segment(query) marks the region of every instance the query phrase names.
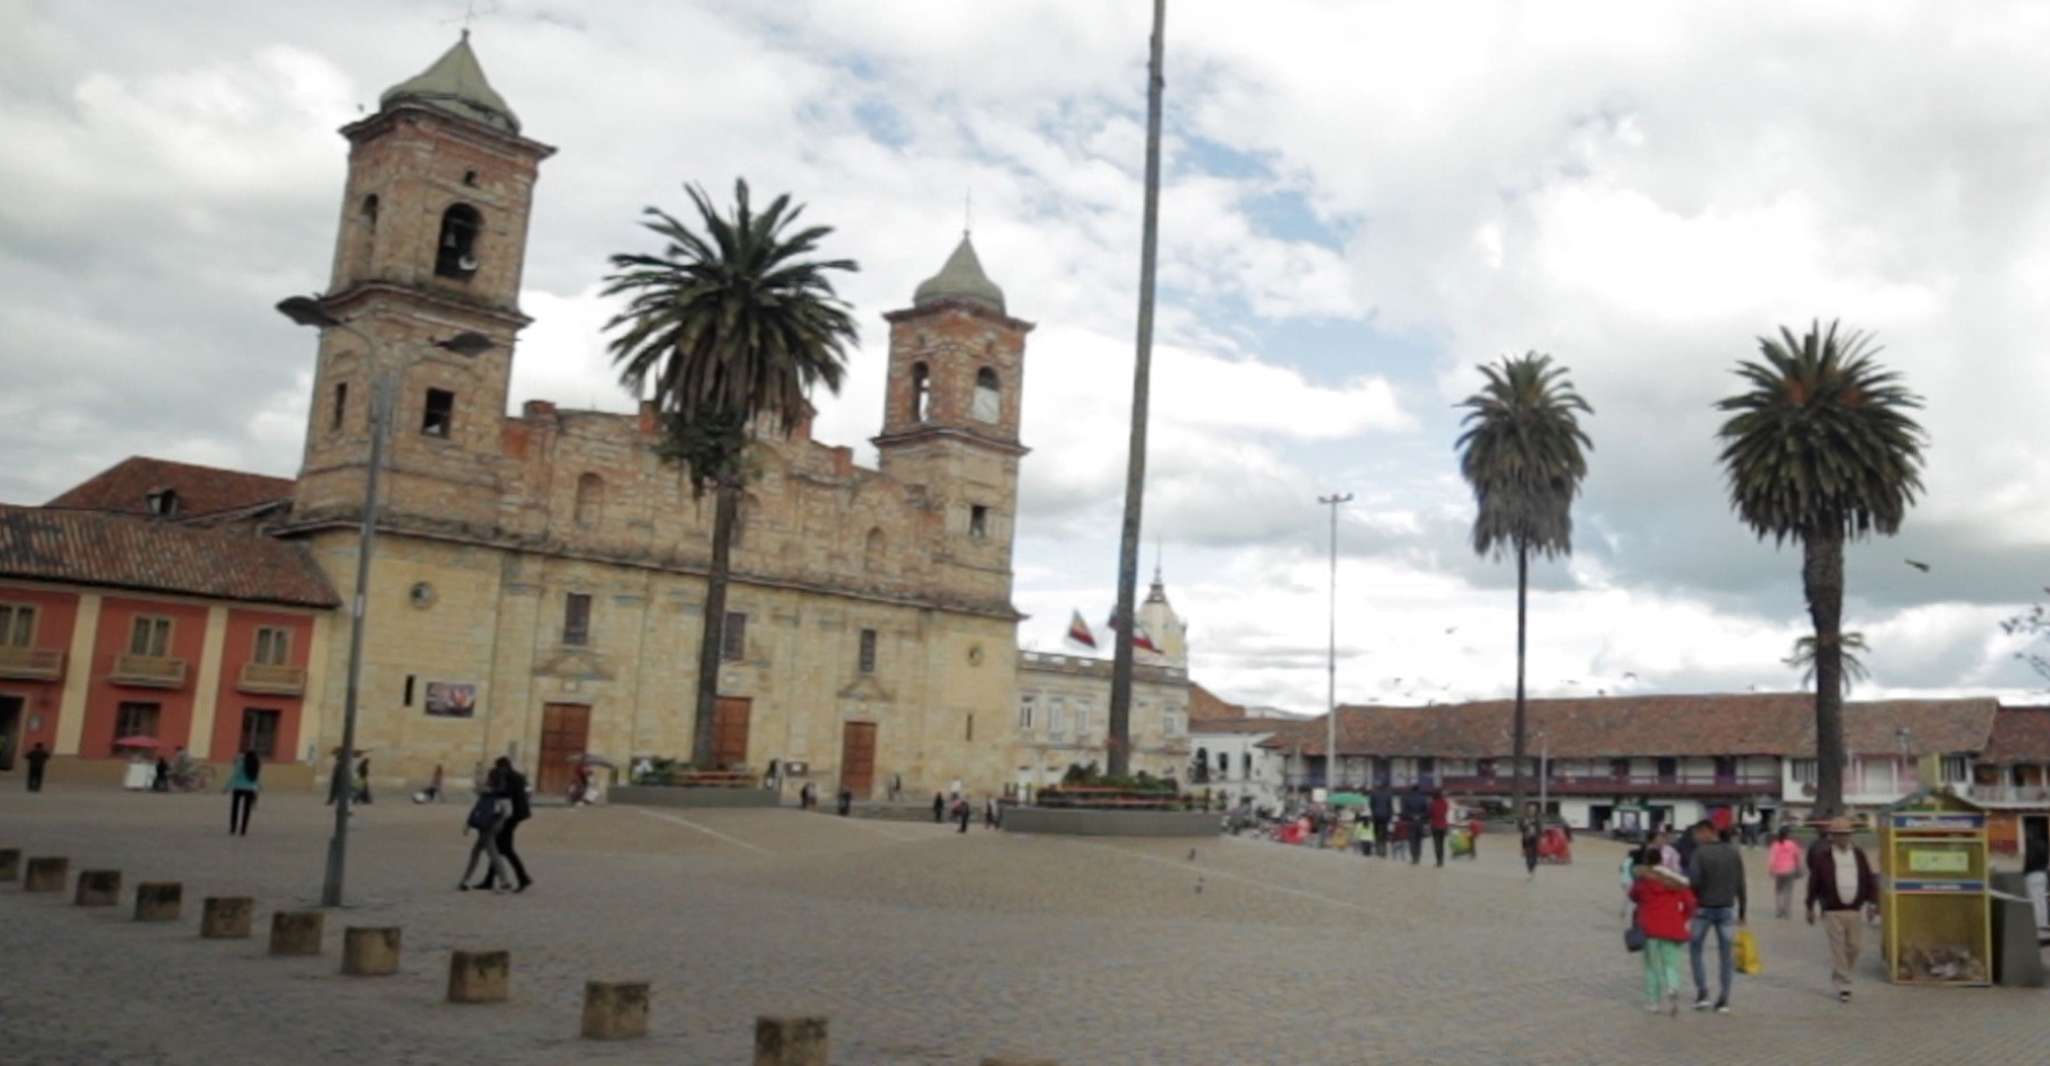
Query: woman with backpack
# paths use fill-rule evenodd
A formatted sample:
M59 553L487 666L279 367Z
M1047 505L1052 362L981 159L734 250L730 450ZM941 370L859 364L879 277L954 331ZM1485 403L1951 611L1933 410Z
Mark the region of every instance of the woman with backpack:
M488 856L487 879L492 890L502 893L512 891L512 880L497 846L498 831L512 815L512 801L504 796L500 771L495 766L486 777L466 820L465 833L476 831L478 836L458 885L460 891L471 890L470 880L481 857Z
M1681 992L1681 955L1690 938L1690 923L1698 907L1686 875L1660 865L1640 864L1628 897L1637 907L1632 933L1625 938L1641 944L1645 979L1646 1011L1678 1016Z

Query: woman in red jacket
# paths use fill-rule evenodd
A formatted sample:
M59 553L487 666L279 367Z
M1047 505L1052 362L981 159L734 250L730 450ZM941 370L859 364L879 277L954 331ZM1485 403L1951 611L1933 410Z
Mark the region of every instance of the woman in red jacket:
M1644 959L1646 1010L1655 1013L1663 1009L1672 1016L1679 1014L1682 949L1690 940L1689 924L1698 907L1686 875L1660 865L1640 865L1628 897L1638 906L1634 921L1645 934Z

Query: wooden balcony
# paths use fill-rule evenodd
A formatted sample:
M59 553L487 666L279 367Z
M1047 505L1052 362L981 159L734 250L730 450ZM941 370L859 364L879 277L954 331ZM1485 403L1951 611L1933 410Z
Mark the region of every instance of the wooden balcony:
M302 695L305 689L306 673L305 668L254 663L246 663L241 669L237 679L237 690L245 693L294 696Z
M1780 796L1783 781L1776 775L1754 774L1743 775L1675 774L1666 775L1551 775L1545 789L1551 796L1667 796L1690 797ZM1489 794L1507 794L1513 789L1510 775L1499 773L1493 777L1447 776L1440 783L1447 792ZM1540 789L1536 775L1527 775L1524 780L1526 792L1534 797Z
M187 661L181 658L122 654L116 656L114 666L107 678L113 683L130 686L174 689L184 687L187 671Z
M19 680L54 681L62 678L65 655L64 651L14 647L0 647L0 678Z

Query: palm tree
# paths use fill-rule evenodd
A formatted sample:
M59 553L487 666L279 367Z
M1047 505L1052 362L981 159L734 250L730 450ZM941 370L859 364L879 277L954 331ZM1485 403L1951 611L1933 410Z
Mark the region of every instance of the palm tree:
M660 254L615 254L603 293L629 296L626 307L608 322L609 350L624 386L639 398L651 394L664 425L658 455L685 466L695 499L710 486L715 494L714 527L697 677L692 760L698 768L712 768L714 722L732 538L746 473L744 457L752 434L776 429L786 436L813 412L807 396L817 383L837 394L850 347L859 344L853 320L827 272L859 270L854 260L807 260L832 229L821 225L790 232L803 210L783 194L758 213L752 209L746 181L740 180L731 215L720 215L700 186L685 187L698 214L699 231L653 205L644 209L644 226L665 242Z
M1516 813L1523 810L1526 739L1525 670L1528 570L1531 553L1552 557L1571 554L1571 505L1588 470L1585 454L1593 443L1579 425L1577 414L1593 415L1592 407L1575 391L1564 366L1554 366L1549 356L1531 351L1520 357L1504 356L1498 366L1483 365L1484 388L1458 405L1467 409L1455 447L1461 450L1461 474L1473 489L1477 506L1471 541L1478 555L1514 553L1517 564L1517 662L1513 738L1512 796Z
M1844 746L1842 733L1843 663L1843 548L1848 538L1895 533L1919 491L1924 432L1908 413L1923 402L1873 359L1878 352L1865 332L1841 333L1835 320L1826 330L1817 322L1800 338L1783 326L1778 337L1759 338L1761 360L1741 362L1736 371L1747 390L1719 401L1716 407L1732 414L1718 432L1731 501L1741 520L1761 538L1803 543L1803 587L1813 627L1818 770L1816 813L1825 817L1841 813Z
M1857 683L1869 680L1869 671L1855 652L1870 651L1861 631L1843 633L1841 642L1843 670L1841 683L1845 694ZM1789 656L1782 661L1786 666L1803 669L1802 687L1812 686L1815 676L1815 657L1816 639L1812 634L1797 638Z

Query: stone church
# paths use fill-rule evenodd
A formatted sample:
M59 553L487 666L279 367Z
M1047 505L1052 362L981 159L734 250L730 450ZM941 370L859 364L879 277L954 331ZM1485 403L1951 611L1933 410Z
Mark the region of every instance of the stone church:
M195 584L176 573L119 576L197 610L184 659L149 634L72 645L51 625L34 638L95 666L40 682L65 689L100 685L99 666L144 656L160 675L150 714L112 688L104 718L222 762L261 725L271 758L305 764L323 781L341 735L350 639L346 592L353 588L375 403L390 411L375 555L367 597L357 737L380 785L419 784L438 766L459 782L478 764L510 752L546 792L563 788L580 752L626 760L689 753L713 503L694 499L679 468L657 460L654 413L612 414L531 400L507 414L526 242L541 167L555 149L527 134L512 107L488 83L466 35L422 73L383 92L378 110L340 130L350 146L330 282L318 305L344 326L321 331L301 471L292 482L137 458L50 504L100 512L101 536L177 540L212 573L231 575L253 536L291 550L274 562L284 576L238 598L303 611L296 638L257 649L290 675L291 701L239 684L238 637L232 581ZM1061 657L1021 664L1011 587L1027 321L1014 317L967 239L888 321L887 388L874 470L855 464L853 449L794 435L758 437L734 549L713 747L721 763L763 769L774 759L829 791L879 797L894 778L915 796L958 782L981 793L1057 775L1104 722L1051 737L1042 711L1054 689L1085 683L1107 710L1107 662ZM1133 719L1136 767L1167 773L1185 763L1186 663L1148 655ZM93 567L51 568L54 549L24 534L20 546L0 541L0 594L12 579L91 606L101 597ZM66 733L39 717L63 757L103 760L116 753L93 731ZM1181 632L1157 586L1142 623L1180 655ZM208 481L236 486L234 509L180 510L177 500L201 501ZM478 354L441 343L470 332L492 341ZM21 527L57 546L62 529L33 521ZM89 700L23 695L50 707Z

